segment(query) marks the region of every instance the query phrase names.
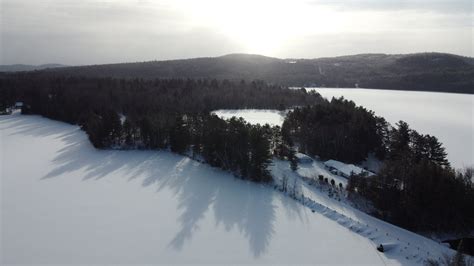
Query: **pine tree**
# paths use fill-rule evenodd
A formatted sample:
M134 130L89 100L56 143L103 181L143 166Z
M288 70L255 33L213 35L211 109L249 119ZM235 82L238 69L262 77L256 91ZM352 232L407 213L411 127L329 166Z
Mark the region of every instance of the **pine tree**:
M258 126L253 126L250 130L250 149L251 153L250 168L250 172L249 174L252 179L257 182L267 182L271 180L271 176L268 167L271 162L270 145L267 135L268 131L267 132L268 128L257 125Z
M294 149L290 148L289 147L289 152L288 159L290 162L290 169L291 167L292 171L296 171L298 168L298 160L296 156L296 151Z
M183 153L189 148L190 140L190 136L189 131L187 125L187 116L185 115L177 115L175 120L175 124L174 125L170 131L169 137L170 141L170 149L174 152L179 153Z
M443 167L449 167L450 165L449 161L447 159L447 154L444 147L442 145L438 140L437 138L433 136L427 135L426 137L427 141L428 159Z
M398 127L391 130L390 135L391 140L389 146L389 158L393 159L400 158L410 149L409 144L410 146L410 138L411 130L406 122L400 121L395 125Z

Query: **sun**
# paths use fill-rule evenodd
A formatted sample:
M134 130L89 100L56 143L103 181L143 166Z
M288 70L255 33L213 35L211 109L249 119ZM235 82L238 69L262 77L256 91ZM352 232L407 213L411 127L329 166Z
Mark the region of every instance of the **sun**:
M192 0L175 0L174 5L179 1L181 10L187 10L186 17L195 27L211 29L238 44L241 48L241 52L269 55L275 55L290 42L293 42L302 37L331 32L335 32L341 29L342 25L347 23L348 18L337 17L332 9L321 7L317 7L304 0L202 0L198 1Z
M258 0L254 1L250 0L230 0L226 1L218 0L203 0L199 1L190 1L185 4L186 8L190 11L191 19L198 25L202 27L209 27L230 39L242 47L243 52L263 54L273 54L279 49L297 33L302 31L301 25L294 25L301 22L301 10L296 11L299 6L293 2L289 1L276 0L272 1L268 0Z

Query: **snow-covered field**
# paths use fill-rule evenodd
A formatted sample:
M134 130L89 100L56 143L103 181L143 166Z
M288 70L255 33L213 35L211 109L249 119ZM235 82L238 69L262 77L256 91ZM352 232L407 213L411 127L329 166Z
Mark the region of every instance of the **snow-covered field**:
M134 264L143 263L164 264L179 263L202 264L314 264L372 265L421 263L425 257L438 257L450 250L430 240L377 220L327 196L325 192L301 182L307 200L305 206L271 187L239 180L222 171L169 152L97 150L92 147L84 133L77 127L35 116L0 116L0 149L1 232L0 264ZM283 173L295 179L300 177L289 170L287 162L275 161L272 171L278 179ZM374 246L382 242L393 249L385 253L378 253ZM366 223L368 228L356 229Z
M393 125L400 120L406 121L411 127L424 134L428 134L436 136L444 145L448 153L448 158L455 168L460 168L466 166L474 166L474 95L446 93L404 91L365 89L316 88L307 88L307 90L315 90L320 93L323 97L328 98L344 96L347 99L353 100L357 105L361 105L368 109L373 110L377 115L382 116Z
M245 119L248 123L255 124L262 124L260 125L268 124L272 126L281 126L284 120L285 112L280 111L276 110L269 110L247 109L225 109L221 110L218 110L211 112L224 119L229 119L233 117L241 117Z

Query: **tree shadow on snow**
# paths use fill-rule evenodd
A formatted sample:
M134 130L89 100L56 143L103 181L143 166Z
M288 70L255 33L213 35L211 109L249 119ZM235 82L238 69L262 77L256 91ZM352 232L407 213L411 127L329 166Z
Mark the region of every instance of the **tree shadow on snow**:
M56 167L40 179L44 180L54 178L65 178L66 174L75 171L80 170L84 173L83 180L97 180L103 178L118 178L113 174L119 170L129 180L140 180L143 187L156 187L157 192L163 189L169 189L175 193L181 213L178 219L180 229L169 243L169 247L179 251L183 249L187 241L191 239L194 233L199 231L199 222L211 211L215 215L216 227L222 226L226 231L237 230L248 240L249 248L253 256L257 258L266 253L268 247L275 232L274 227L277 206L274 201L280 199L281 195L269 187L237 179L230 174L215 168L200 163L189 158L162 151L136 151L96 150L90 143L85 133L76 127L46 119L40 119L29 116L20 116L12 122L8 123L8 127L14 130L15 134L21 134L38 137L53 137L63 142L63 148L59 150L52 162ZM300 214L293 209L300 209L290 204L282 204L290 215Z

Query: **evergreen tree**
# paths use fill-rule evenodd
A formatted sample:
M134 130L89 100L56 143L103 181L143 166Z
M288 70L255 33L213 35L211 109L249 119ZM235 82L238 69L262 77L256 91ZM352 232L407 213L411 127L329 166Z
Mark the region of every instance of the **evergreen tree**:
M426 136L428 155L428 159L443 167L449 167L450 165L449 161L447 159L447 154L444 147L442 145L438 140L437 138L433 136L428 135Z
M269 130L268 126L262 127L258 125L250 128L250 149L251 153L250 166L250 171L249 175L251 179L257 182L267 182L271 180L271 176L268 167L271 161L270 146L267 135Z
M296 171L298 168L298 159L297 159L295 150L290 148L289 150L289 154L288 159L290 162L290 168L294 171Z
M391 140L389 146L389 159L395 159L403 157L409 150L410 141L410 137L411 131L408 124L404 121L400 121L396 124L397 128L392 129L390 133L390 138Z
M184 153L188 147L191 141L191 140L187 123L187 116L185 115L177 115L175 121L174 126L171 128L170 133L170 147L171 151L178 153Z

